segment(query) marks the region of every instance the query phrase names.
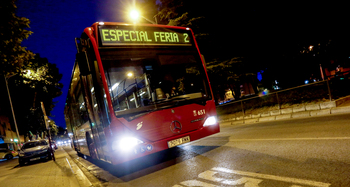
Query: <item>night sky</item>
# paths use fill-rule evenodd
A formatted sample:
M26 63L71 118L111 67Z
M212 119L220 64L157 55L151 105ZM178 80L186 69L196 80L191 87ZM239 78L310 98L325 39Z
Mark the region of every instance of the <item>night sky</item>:
M350 15L346 5L325 3L309 4L288 3L272 4L268 4L262 3L258 4L251 2L244 4L240 4L229 1L222 1L221 4L212 4L206 12L213 16L208 22L208 26L213 28L222 29L221 37L224 33L228 36L225 41L230 38L231 43L227 43L223 48L230 49L226 46L229 46L232 52L242 50L248 53L254 53L258 56L253 49L264 49L264 53L272 53L277 50L283 50L283 46L289 45L298 40L305 40L306 46L309 41L321 38L327 39L336 38L339 40L350 41L348 36L350 32L348 28ZM65 127L63 111L76 53L74 38L80 36L84 29L99 21L127 22L124 15L132 0L54 0L17 0L16 4L18 8L15 15L28 18L31 22L30 29L33 33L29 38L22 43L22 46L26 46L28 50L39 53L41 57L48 59L50 63L56 64L60 72L63 76L61 82L64 86L62 95L54 100L58 102L51 113L57 125Z
M39 53L41 57L48 59L50 63L58 64L59 72L64 75L60 82L64 85L62 95L53 101L59 101L51 113L54 117L50 117L60 126L65 128L64 114L63 114L68 88L75 59L76 50L74 38L79 37L85 28L90 26L97 21L123 21L118 13L122 14L124 10L119 1L107 0L103 1L91 0L57 0L53 1L49 0L19 0L16 2L17 8L16 16L25 17L31 21L29 30L33 32L33 33L27 40L23 41L22 46L35 53Z

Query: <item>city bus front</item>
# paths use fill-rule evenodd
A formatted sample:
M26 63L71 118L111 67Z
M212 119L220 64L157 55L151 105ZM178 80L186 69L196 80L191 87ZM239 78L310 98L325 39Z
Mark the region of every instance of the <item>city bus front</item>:
M207 75L191 30L187 28L150 25L144 26L110 24L106 23L98 26L99 52L105 77L108 87L108 91L113 114L112 120L109 130L111 134L106 133L106 137L110 143L112 161L115 164L153 153L199 139L212 134L219 132L219 126L216 120L216 109Z

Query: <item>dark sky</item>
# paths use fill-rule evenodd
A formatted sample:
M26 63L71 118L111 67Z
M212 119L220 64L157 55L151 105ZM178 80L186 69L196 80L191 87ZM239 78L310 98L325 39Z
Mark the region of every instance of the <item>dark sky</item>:
M344 5L326 2L320 3L288 3L270 4L260 1L260 4L249 1L249 3L233 3L230 1L223 1L218 4L207 4L199 9L206 12L207 17L209 17L207 26L213 29L221 29L217 38L223 40L227 44L221 45L221 47L233 51L245 51L245 53L259 55L255 49L260 49L265 54L272 54L277 50L284 50L283 46L292 45L298 43L298 40L305 42L305 45L315 40L336 38L340 41L350 42L348 28L350 15L346 3ZM91 26L94 22L103 21L117 21L128 22L125 19L126 10L132 2L132 0L57 0L17 0L17 16L27 17L31 20L30 29L34 33L21 44L35 53L39 53L41 57L48 58L49 62L56 64L63 77L61 81L64 86L62 95L54 100L58 102L52 112L53 118L58 126L65 127L63 111L76 52L74 38L79 37L85 28ZM221 48L218 46L212 46L215 48ZM209 3L217 3L212 1Z
M22 46L26 46L28 50L39 53L41 57L48 59L50 63L56 64L60 72L63 76L61 83L63 83L63 94L54 100L58 102L52 112L53 117L52 118L58 126L65 127L64 115L63 114L68 88L75 59L76 49L74 39L75 37L79 37L85 28L91 26L94 22L101 21L123 21L118 14L118 13L122 14L125 8L120 6L123 4L119 1L107 0L102 1L94 0L18 0L16 4L18 8L16 14L18 16L27 18L31 21L30 30L34 33L29 38L22 43Z

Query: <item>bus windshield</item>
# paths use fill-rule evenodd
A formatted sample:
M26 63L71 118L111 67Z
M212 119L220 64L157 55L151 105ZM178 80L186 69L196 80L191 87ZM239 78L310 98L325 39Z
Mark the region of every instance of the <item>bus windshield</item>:
M195 51L157 49L133 49L118 49L101 51L101 57L105 72L114 109L116 115L123 115L148 112L176 105L194 102L194 100L209 100L210 96L207 79L205 75L204 69L199 56Z

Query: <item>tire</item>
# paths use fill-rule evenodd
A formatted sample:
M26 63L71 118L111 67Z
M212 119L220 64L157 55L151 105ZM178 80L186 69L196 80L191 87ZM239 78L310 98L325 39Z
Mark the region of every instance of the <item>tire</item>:
M50 152L46 153L48 154L47 158L48 160L52 160L52 156Z
M13 159L13 155L11 154L9 154L5 156L6 161L7 160L9 160Z
M94 159L97 159L97 155L95 151L94 143L90 143L92 144L88 145L88 148L90 153L90 157Z
M86 139L88 147L89 153L90 153L90 157L94 159L98 159L97 153L96 153L94 144L93 140L92 140L90 135L89 132L86 132Z
M20 160L19 161L19 165L22 166L26 163L25 162Z

